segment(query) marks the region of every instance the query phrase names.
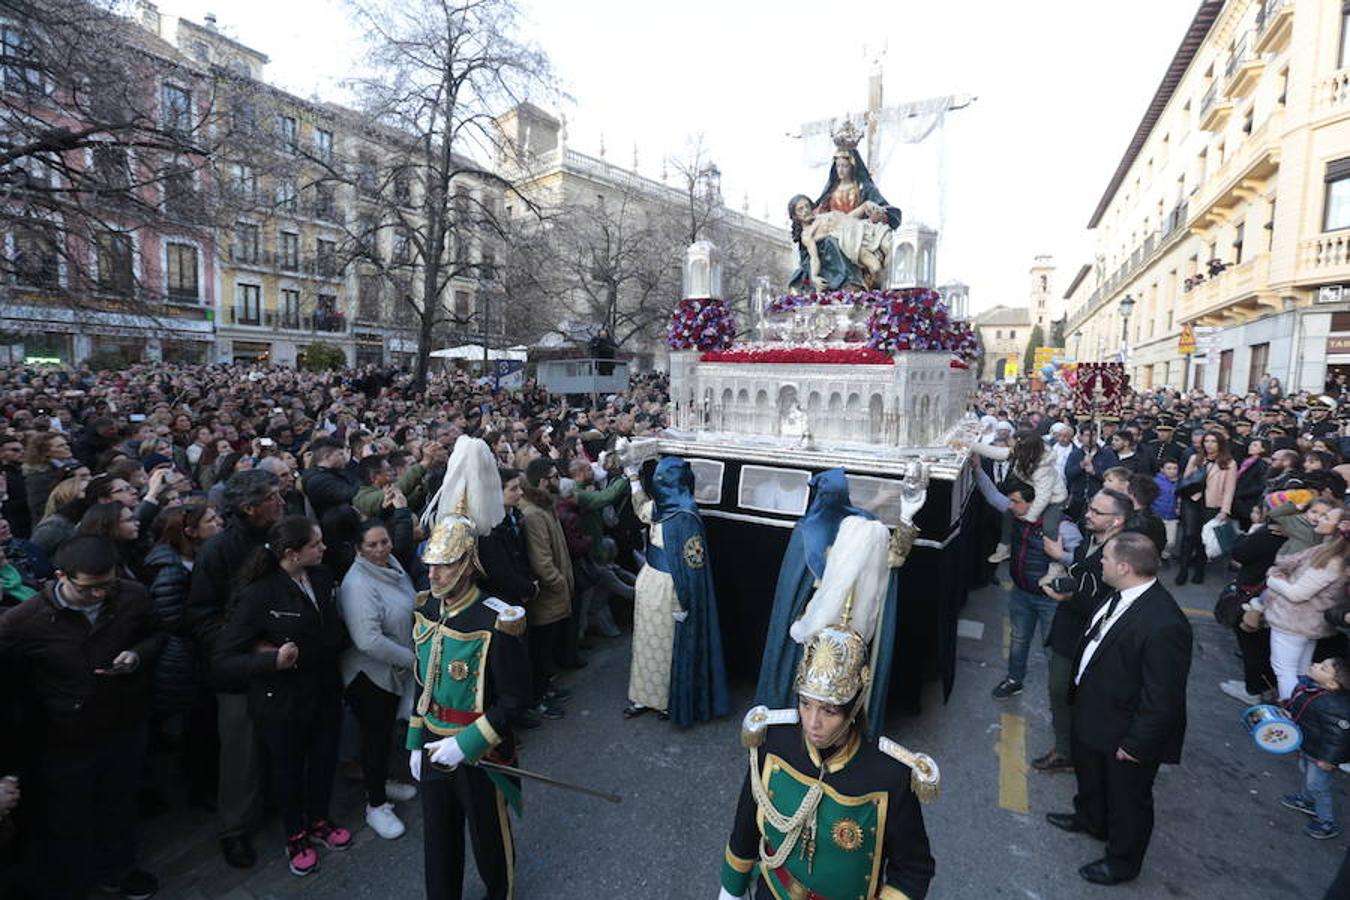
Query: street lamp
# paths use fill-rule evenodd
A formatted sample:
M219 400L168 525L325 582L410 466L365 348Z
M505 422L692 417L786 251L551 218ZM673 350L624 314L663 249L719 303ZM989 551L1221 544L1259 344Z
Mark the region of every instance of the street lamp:
M1136 302L1133 297L1128 294L1120 301L1119 305L1122 321L1121 359L1122 365L1126 360L1128 345L1128 322Z
M1071 336L1074 340L1074 360L1078 360L1081 347L1081 342L1083 335L1081 329L1076 329Z

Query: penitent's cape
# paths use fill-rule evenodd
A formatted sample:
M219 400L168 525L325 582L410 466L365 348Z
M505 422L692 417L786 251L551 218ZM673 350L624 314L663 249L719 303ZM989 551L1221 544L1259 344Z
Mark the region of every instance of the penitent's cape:
M693 473L687 462L675 456L660 460L652 477L653 524L661 524L663 547L649 546L647 561L653 568L671 574L680 608L688 614L684 622L676 624L672 663L669 705L671 720L681 728L729 713L729 699L717 607L704 526L695 502Z
M789 634L790 626L801 616L824 573L827 551L834 542L844 519L849 516L876 519L872 513L852 506L844 468L835 468L816 474L809 483L815 492L809 508L794 528L780 569L754 701L772 709L794 707L793 682L803 649ZM873 735L880 735L883 727L896 627L899 587L899 569L892 569L877 626L878 633L873 645L881 650L871 659L872 681L868 704L868 723Z

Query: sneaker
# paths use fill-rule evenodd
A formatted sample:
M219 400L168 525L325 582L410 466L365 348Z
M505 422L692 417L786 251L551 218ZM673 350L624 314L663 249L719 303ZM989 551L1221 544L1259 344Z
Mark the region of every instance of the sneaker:
M1280 802L1283 807L1303 813L1310 816L1316 816L1316 811L1313 803L1300 794L1287 794L1282 796Z
M157 893L159 886L158 879L153 875L142 870L132 870L117 883L101 885L99 889L104 893L115 894L127 900L148 900Z
M554 720L558 720L566 717L566 711L557 706L553 705L547 701L541 703L532 710L533 713L543 719Z
M1055 579L1068 574L1068 570L1063 564L1056 562L1052 562L1048 567L1046 574L1038 580L1038 585L1043 588L1049 588Z
M313 847L306 832L301 832L288 838L286 844L286 853L291 874L302 877L309 875L317 869L319 864L318 854Z
M1231 679L1220 682L1218 686L1222 693L1248 706L1258 705L1263 702L1261 696L1248 693L1245 688L1245 682L1238 679Z
M573 694L571 690L561 687L551 687L544 695L544 700L549 703L559 702L558 703L564 702L571 698Z
M417 795L416 787L410 784L392 780L385 782L385 791L387 800L395 802L405 802L413 800Z
M340 851L347 849L352 841L352 834L346 829L335 825L325 819L317 819L307 828L307 833L310 838L321 843L331 850Z
M391 803L387 803L376 807L366 806L365 821L380 838L388 840L397 839L405 833L405 825L396 814Z
M1055 752L1053 749L1030 761L1033 768L1041 773L1052 774L1072 772L1074 768L1072 760Z
M1010 547L1008 544L1000 543L994 552L987 559L988 562L997 564L1010 558Z
M1019 694L1023 692L1023 682L1009 678L1006 678L994 688L991 693L995 699L1006 699Z
M1337 823L1331 821L1316 819L1305 826L1304 832L1307 836L1319 840L1331 839L1340 835L1342 830Z

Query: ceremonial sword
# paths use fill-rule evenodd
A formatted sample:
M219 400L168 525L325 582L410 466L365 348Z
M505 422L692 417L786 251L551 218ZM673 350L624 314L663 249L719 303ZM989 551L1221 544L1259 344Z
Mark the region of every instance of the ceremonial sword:
M505 774L532 779L547 784L597 797L616 804L623 801L620 795L606 792L560 780L552 777L509 765L483 760L479 760L475 765L484 768L499 771Z

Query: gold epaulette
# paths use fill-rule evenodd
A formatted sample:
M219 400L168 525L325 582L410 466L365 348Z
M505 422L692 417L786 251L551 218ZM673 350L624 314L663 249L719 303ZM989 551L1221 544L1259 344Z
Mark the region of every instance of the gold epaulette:
M798 709L792 708L770 710L763 704L749 710L743 720L741 740L743 746L750 749L757 748L763 744L768 725L795 724L799 722Z
M430 589L422 591L416 592L414 602L415 609L422 609L431 597Z
M497 613L495 628L502 633L517 637L522 636L526 630L526 610L522 607L508 604L497 598L490 597L483 600L483 604Z
M940 774L938 766L934 759L926 754L912 751L882 735L878 742L879 749L884 753L909 767L911 771L911 788L921 802L927 803L936 799L940 792Z

